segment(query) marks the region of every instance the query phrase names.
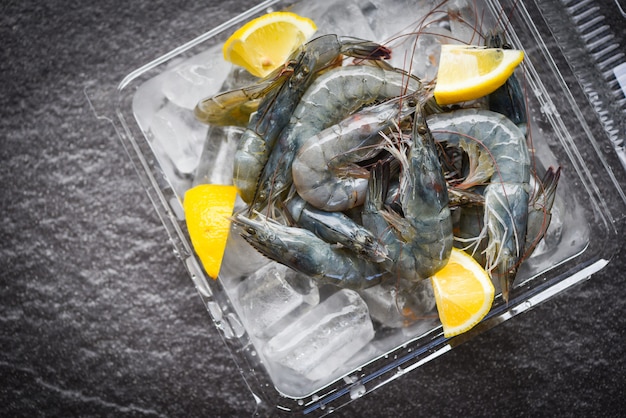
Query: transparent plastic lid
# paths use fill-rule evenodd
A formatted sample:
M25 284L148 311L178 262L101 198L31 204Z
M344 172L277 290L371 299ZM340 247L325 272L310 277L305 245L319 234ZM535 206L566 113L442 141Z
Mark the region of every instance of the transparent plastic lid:
M327 0L312 2L267 1L126 75L93 103L97 115L112 122L165 226L177 255L186 267L195 286L262 411L287 411L300 414L324 415L405 374L484 331L593 276L620 250L626 217L625 172L621 155L625 136L623 117L624 101L616 87L623 80L622 55L615 60L593 58L591 29L602 20L580 17L573 2L564 16L557 5L531 1L426 1L356 0L341 2ZM421 48L409 68L425 82L435 79L437 50L442 40L459 39L481 45L481 35L493 28L501 28L514 48L525 50L524 62L516 72L524 88L527 105L533 167L539 173L560 165L561 173L548 232L531 257L521 264L508 303L498 294L488 315L469 332L445 339L427 280L414 294L422 310L419 317L408 322L391 313L396 302L393 286L354 290L319 284L258 254L235 230L231 231L219 280L209 279L192 249L181 204L186 190L200 183L231 184L233 156L244 128L209 126L195 119L193 110L198 101L224 90L249 85L254 78L223 60L221 46L233 31L247 21L266 12L285 8L315 20L319 34L333 33L358 37L392 45L392 65L406 69L408 52L417 44ZM576 49L576 36L587 39L587 50ZM569 24L579 32L573 37L568 30ZM331 328L336 335L326 337ZM606 35L601 28L595 35ZM603 70L603 77L593 76Z

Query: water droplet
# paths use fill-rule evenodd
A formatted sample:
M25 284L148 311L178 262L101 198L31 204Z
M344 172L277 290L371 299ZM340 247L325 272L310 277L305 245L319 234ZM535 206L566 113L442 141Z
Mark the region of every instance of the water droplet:
M227 322L220 322L216 324L218 328L222 330L226 339L232 339L234 336L233 330Z
M233 313L229 313L226 318L228 321L233 331L234 336L238 338L244 335L245 333L245 329L241 322L237 316L237 315Z
M345 376L343 379L346 384L352 384L356 382L358 380L356 376L352 375L350 376Z
M190 272L193 281L196 286L196 288L203 296L208 297L212 297L212 292L207 282L206 281L201 269L194 257L190 257L185 258L185 263L189 272Z
M218 322L221 321L222 317L223 317L223 313L218 303L214 301L210 301L208 302L207 303L207 308L213 319Z
M181 221L185 220L185 217L183 208L180 200L176 197L172 197L169 202L172 211L178 220Z
M350 398L354 400L355 399L362 397L367 391L364 385L362 384L357 384L350 389Z

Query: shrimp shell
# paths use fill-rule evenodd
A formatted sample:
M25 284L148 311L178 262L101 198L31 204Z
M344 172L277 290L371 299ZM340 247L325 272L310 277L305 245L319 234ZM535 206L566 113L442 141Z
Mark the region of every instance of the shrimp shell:
M337 123L365 105L399 96L405 93L412 93L421 90L421 84L419 80L400 71L384 69L375 66L360 65L335 68L320 76L306 92L286 128L281 134L261 175L258 191L254 199L253 208L259 210L278 198L283 197L292 185L292 164L296 154L304 142L324 129Z

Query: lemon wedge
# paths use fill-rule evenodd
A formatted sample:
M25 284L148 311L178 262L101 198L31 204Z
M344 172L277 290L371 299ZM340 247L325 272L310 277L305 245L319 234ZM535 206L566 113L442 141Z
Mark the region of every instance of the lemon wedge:
M444 336L448 338L466 332L480 322L490 310L494 299L495 289L488 274L479 263L474 260L470 255L461 250L453 248L447 265L434 275L431 279L440 320L443 326Z
M187 226L192 245L206 272L211 278L217 279L222 261L231 224L230 217L233 212L236 196L236 186L226 185L202 184L189 189L185 194L183 204Z
M523 51L510 49L490 48L462 45L442 45L437 77L434 94L437 104L444 105L477 99L491 93L504 84L524 57Z
M255 76L264 77L283 64L293 51L306 42L317 30L315 23L309 19L290 12L273 12L254 19L243 26L230 36L223 46L223 55L226 60L236 65L242 66Z

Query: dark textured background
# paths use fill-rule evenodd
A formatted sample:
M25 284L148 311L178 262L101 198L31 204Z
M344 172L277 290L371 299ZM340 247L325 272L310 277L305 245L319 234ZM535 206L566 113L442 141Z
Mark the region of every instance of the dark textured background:
M174 257L165 232L112 128L97 122L83 92L103 84L113 85L129 71L250 7L255 1L219 1L143 0L125 3L110 0L4 1L0 7L0 182L0 416L249 416L254 410L254 401L225 350L181 263ZM626 258L621 254L591 280L482 335L339 411L340 416L489 415L617 415L626 393L626 292L623 272ZM605 1L606 13L620 29L624 23L612 1Z

